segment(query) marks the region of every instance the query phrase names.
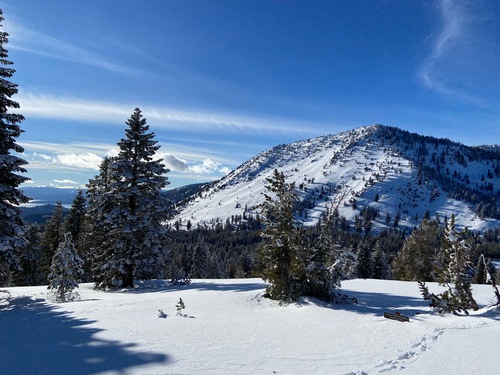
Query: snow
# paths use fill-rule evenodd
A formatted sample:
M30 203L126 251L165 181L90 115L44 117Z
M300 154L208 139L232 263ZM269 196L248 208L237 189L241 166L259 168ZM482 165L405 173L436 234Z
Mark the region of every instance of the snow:
M343 292L358 299L358 305L327 305L313 299L302 299L300 303L281 306L276 302L263 298L262 293L266 285L261 279L226 279L222 280L194 280L189 286L170 286L163 280L139 283L135 289L112 292L94 291L91 284L80 284L81 300L62 304L51 302L46 287L22 287L8 288L0 292L0 324L4 333L0 336L0 361L3 374L174 374L369 374L397 372L403 374L489 374L496 373L497 342L500 332L499 312L486 307L494 296L490 285L474 285L473 289L481 309L468 316L440 315L431 311L420 296L417 283L380 280L352 280L343 282ZM384 311L397 312L410 317L410 322L405 323L383 318ZM179 298L185 302L184 317L174 316ZM169 316L161 320L157 317L159 308ZM435 292L438 285L429 283L430 290Z
M308 192L301 192L301 200L316 190L318 196L322 188L331 191L324 194L328 199L316 199L313 207L307 213L307 219L302 218L305 225L314 225L331 204L332 196L336 196L335 187L346 186L352 192L339 208L339 214L345 217L352 224L356 215L361 216L360 209L364 207L376 208L380 215L373 222L373 232L386 229L385 217L388 212L393 219L400 212L400 228L413 228L419 225L427 209L433 219L437 216L442 220L455 214L457 229L468 229L483 232L500 224L500 220L479 218L472 204L450 198L436 181L421 179L413 161L416 151L412 149L404 151L405 147L385 144L369 135L377 129L373 125L355 129L351 131L278 146L263 152L245 163L216 183L212 188L182 207L171 223L180 220L185 228L188 220L194 225L199 224L211 226L218 220L222 222L234 215L257 215L257 207L263 200L267 178L271 177L275 168L283 172L288 182L295 182L296 186L304 185ZM490 161L470 162L467 168L448 159L442 167L469 176L471 186L484 183L480 179L491 168ZM431 165L431 154L444 152L445 146L428 143L427 165ZM466 152L456 144L446 149L451 154ZM358 200L358 208L354 210L348 201L351 197ZM491 179L495 192L500 188L500 179ZM377 203L374 198L377 192L380 197Z

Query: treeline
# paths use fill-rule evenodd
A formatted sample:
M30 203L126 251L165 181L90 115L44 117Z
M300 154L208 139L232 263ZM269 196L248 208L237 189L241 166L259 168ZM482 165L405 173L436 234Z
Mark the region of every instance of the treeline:
M467 147L447 139L440 139L408 132L394 127L381 126L378 133L381 140L389 147L399 149L402 155L413 161L422 179L436 181L443 190L447 192L449 197L468 202L476 206L476 212L480 218L492 217L500 220L500 189L495 189L494 184L500 177L500 152L499 148L473 147ZM462 171L473 162L486 163L487 168L478 180L472 181L471 177Z

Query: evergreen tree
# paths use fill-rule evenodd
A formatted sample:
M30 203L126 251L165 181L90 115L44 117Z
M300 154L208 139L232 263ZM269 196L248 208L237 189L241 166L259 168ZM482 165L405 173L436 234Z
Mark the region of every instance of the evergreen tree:
M19 109L19 104L11 99L18 91L17 86L8 80L15 73L15 69L8 67L13 64L8 59L8 52L5 46L8 42L8 33L0 30L0 268L6 271L20 269L16 255L16 250L27 245L23 236L25 225L22 219L19 204L27 203L30 199L17 187L29 179L18 174L27 172L24 166L28 162L15 155L25 151L15 140L23 133L19 125L24 119L22 115L9 112L13 109ZM3 28L3 13L0 9L0 28Z
M168 238L166 228L163 224L172 215L168 203L159 192L169 183L165 174L170 171L154 156L160 147L154 139L155 134L151 132L140 110L137 107L126 124L125 137L118 142L120 151L117 157L108 160L105 169L101 170L101 175L89 183L89 189L92 188L92 196L89 200L89 218L93 221L92 228L98 232L104 229L107 239L94 245L93 249L97 263L94 267L96 288L134 287L133 279L148 279L162 276L166 249L165 244ZM96 197L95 193L100 191L105 197ZM97 186L102 182L107 186Z
M386 280L391 278L391 271L389 266L387 260L385 253L382 248L379 241L377 241L373 254L373 278Z
M479 284L485 284L487 280L487 268L486 261L484 255L485 254L481 254L478 260L477 264L475 268L474 281L474 283Z
M420 283L420 287L424 298L430 301L431 305L436 308L441 312L451 312L455 313L463 310L466 314L468 309L478 310L478 306L472 295L470 270L472 266L470 259L470 247L455 229L455 218L453 214L451 220L446 222L443 240L441 262L438 276L439 284L445 287L445 291L437 295L429 293L424 283Z
M78 278L82 275L83 271L82 267L83 261L78 255L72 241L72 237L69 232L64 235L64 240L58 248L53 258L51 266L51 272L48 276L49 286L47 288L55 290L56 296L58 302L64 302L72 300L78 297L78 295L73 293L73 289L78 287Z
M83 237L84 224L86 212L86 200L82 190L79 189L77 194L73 200L71 207L67 216L64 223L64 227L65 233L70 232L72 236L75 246L78 242L78 238Z
M43 272L41 267L42 251L41 240L42 242L42 234L40 226L35 223L27 225L25 236L27 244L21 248L17 254L21 268L20 270L14 272L13 277L14 286L29 286L42 285L46 284L47 279L42 276L47 274Z
M424 219L419 228L415 229L409 237L404 242L402 249L396 256L392 264L394 278L399 280L418 281L435 281L435 268L437 260L437 251L440 247L442 235L442 231L437 221Z
M300 232L294 222L293 208L298 199L294 183L286 183L284 174L275 169L273 176L266 179L267 183L266 187L267 191L264 195L264 201L261 206L265 228L262 235L268 240L259 249L259 259L262 269L262 278L270 284L266 289L266 295L273 299L287 302L296 300L304 294L303 265L299 257Z
M86 282L91 280L91 259L86 241L87 240L86 231L86 214L87 210L86 205L86 199L82 190L79 189L77 194L73 200L70 210L64 222L64 233L71 233L74 245L79 255L84 261L84 274L81 279Z
M63 239L64 235L64 228L63 207L61 202L57 202L50 218L46 224L45 227L41 244L43 253L41 261L41 266L43 274L43 278L46 279L47 275L49 274L52 261L52 259L58 248L60 243Z
M189 276L191 278L202 278L202 279L210 277L208 268L209 264L209 258L206 249L202 247L202 242L203 241L199 240L194 249L193 254L191 268Z
M357 252L357 274L359 278L371 278L373 275L373 260L371 254L370 248L365 244L361 244Z

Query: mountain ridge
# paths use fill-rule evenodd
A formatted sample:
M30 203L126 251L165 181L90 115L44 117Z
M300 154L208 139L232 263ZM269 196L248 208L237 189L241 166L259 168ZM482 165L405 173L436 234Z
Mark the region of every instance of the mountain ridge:
M301 202L296 218L305 225L314 225L331 205L341 189L349 189L349 196L339 208L339 213L352 223L363 214L361 210L369 208L376 213L374 223L376 230L389 226L388 214L392 220L399 215L401 226L409 228L415 227L424 216L450 217L454 213L457 217L457 225L483 231L499 224L500 176L500 148L496 146L466 146L448 139L421 135L385 125L375 124L332 135L327 135L288 144L277 145L253 157L200 193L193 196L178 207L180 213L175 220L186 226L188 221L192 224L211 226L236 216L257 215L267 179L275 169L283 171L288 182L294 182L299 189Z

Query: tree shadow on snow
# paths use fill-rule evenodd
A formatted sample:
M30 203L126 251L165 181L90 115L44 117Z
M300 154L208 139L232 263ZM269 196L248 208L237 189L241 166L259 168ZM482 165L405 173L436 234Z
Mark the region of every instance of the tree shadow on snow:
M163 293L177 291L197 290L206 291L222 291L247 292L257 290L264 290L268 285L264 282L255 282L255 280L249 280L248 282L228 283L222 283L215 280L194 280L188 285L171 285L167 282L150 284L146 283L140 284L138 283L134 289L127 289L121 290L121 292L128 293L142 293L161 292Z
M389 294L377 292L344 291L349 297L356 299L357 304L351 305L345 305L339 304L333 307L337 309L341 308L347 310L354 311L363 314L367 314L383 316L383 312L390 312L399 311L403 314L412 316L416 314L427 313L429 312L429 306L427 302L421 298L418 298L409 296Z
M163 354L142 352L134 350L136 344L100 339L95 335L103 329L85 327L95 321L75 318L47 303L42 299L34 299L27 297L3 299L0 308L0 324L2 331L0 338L0 361L3 373L22 374L66 374L81 375L92 374L108 371L115 371L119 373L125 373L128 368L151 364L168 363L169 357Z

